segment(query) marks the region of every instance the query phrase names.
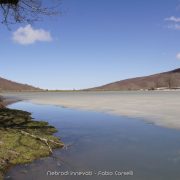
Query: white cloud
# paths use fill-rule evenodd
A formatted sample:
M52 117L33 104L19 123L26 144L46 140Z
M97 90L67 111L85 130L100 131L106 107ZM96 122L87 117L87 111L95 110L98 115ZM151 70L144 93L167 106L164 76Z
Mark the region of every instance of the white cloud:
M18 28L13 34L13 40L18 43L24 45L32 44L38 41L44 42L48 42L52 41L52 38L50 32L46 31L42 29L35 29L30 25L26 25L28 26Z
M175 23L180 22L180 17L171 16L172 17L165 18L164 20L166 21L177 22Z
M180 59L180 51L179 53L177 53L176 57L179 61Z
M180 30L180 17L171 16L171 17L166 18L163 20L168 21L168 23L166 27L170 29L179 30Z
M167 26L169 29L180 30L180 24L172 24Z

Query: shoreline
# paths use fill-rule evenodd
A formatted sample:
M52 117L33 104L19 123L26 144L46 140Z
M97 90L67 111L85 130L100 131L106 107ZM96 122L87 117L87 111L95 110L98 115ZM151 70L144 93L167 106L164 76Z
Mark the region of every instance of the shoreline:
M90 111L94 112L105 113L111 115L117 116L130 118L133 119L133 118L138 119L141 121L145 122L149 124L152 124L156 126L160 126L160 127L173 129L180 130L180 122L172 122L168 120L167 120L169 117L164 121L162 120L164 115L159 115L159 119L157 115L153 116L154 115L149 115L143 114L143 113L139 115L135 115L133 111L132 114L128 112L126 114L125 110L124 113L117 112L112 110L113 109L106 109L90 107L84 106L85 107L81 106L77 105L78 106L71 105L67 105L59 103L45 102L40 101L36 100L29 100L27 101L34 104L45 105L49 105L62 107L72 109L84 111Z
M126 91L122 92L67 92L69 93L63 92L54 92L32 93L6 93L5 96L10 97L16 97L33 103L49 105L56 105L71 108L83 110L87 110L106 113L114 115L123 116L134 118L139 118L144 121L152 123L159 126L176 129L180 130L180 119L179 121L180 113L179 109L180 107L180 91L145 91L131 92Z
M57 130L56 128L50 125L44 121L40 121L36 120L31 117L31 113L24 111L11 109L4 107L10 104L20 101L18 98L8 98L0 97L2 101L1 100L0 117L0 180L2 180L4 175L8 170L10 168L18 164L30 163L33 161L42 157L46 157L52 154L53 149L58 148L62 148L64 145L61 140L53 135Z
M4 108L11 104L21 101L21 99L14 97L5 97L1 95L0 96L0 108Z

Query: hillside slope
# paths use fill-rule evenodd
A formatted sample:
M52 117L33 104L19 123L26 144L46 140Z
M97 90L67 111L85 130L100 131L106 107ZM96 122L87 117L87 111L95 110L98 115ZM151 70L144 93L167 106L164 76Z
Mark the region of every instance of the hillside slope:
M157 89L166 88L170 89L175 88L180 88L180 68L170 71L161 73L148 76L140 77L129 79L124 80L115 82L98 87L87 89L90 90L100 90L109 91L126 90L139 90L144 89L142 90L148 89L152 89L150 90Z
M39 91L42 89L38 88L25 84L23 84L11 81L0 77L0 91Z

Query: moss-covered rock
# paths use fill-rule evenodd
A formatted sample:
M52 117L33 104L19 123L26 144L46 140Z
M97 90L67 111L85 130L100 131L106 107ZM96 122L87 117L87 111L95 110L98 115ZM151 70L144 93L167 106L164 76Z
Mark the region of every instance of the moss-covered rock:
M63 147L63 143L59 139L53 135L57 130L52 126L50 126L47 122L41 121L33 121L30 113L23 111L17 110L13 110L6 108L0 110L0 179L4 178L1 176L5 173L8 167L18 164L27 163L31 162L36 159L42 157L50 155L51 149L61 147Z

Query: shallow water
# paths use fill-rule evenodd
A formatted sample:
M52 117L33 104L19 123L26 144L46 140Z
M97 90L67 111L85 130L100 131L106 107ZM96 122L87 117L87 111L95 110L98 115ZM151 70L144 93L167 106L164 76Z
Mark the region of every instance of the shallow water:
M103 113L99 113L95 112L74 110L57 106L43 105L38 105L26 102L20 102L9 106L11 108L20 109L32 112L32 116L37 119L45 120L56 127L59 131L56 135L60 137L67 146L67 148L55 150L52 156L38 160L30 164L23 165L19 165L13 168L7 173L6 178L14 180L45 180L50 179L54 180L59 179L71 180L78 179L89 179L96 180L106 179L111 180L115 179L136 180L180 180L180 131L177 130L164 128L152 125L138 119L133 119L125 117L114 116ZM93 175L91 176L80 176L66 175L53 176L47 175L47 171L67 172L82 172L91 171ZM119 176L115 175L116 171L120 172L127 171L133 172L133 175L125 176ZM113 175L98 175L98 171L108 171L113 173Z

